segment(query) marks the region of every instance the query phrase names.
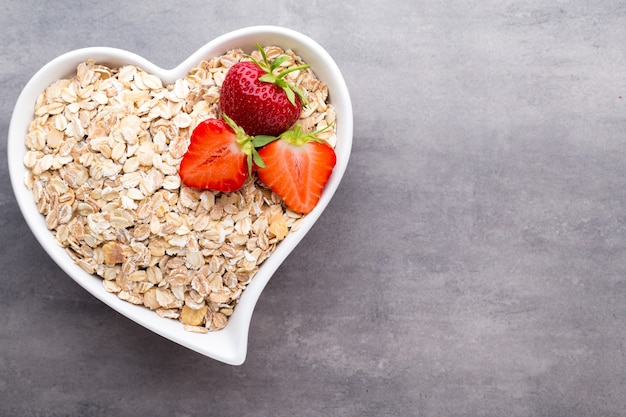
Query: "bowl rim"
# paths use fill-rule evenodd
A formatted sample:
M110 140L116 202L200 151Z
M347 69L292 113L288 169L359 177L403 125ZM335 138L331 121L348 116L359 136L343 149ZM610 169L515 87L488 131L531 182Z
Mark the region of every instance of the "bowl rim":
M164 69L137 54L121 49L103 46L77 49L58 56L47 63L32 76L19 95L12 115L8 132L7 153L11 184L21 212L29 228L39 243L60 268L84 289L116 311L157 334L208 357L232 365L240 365L246 360L249 329L253 311L262 291L276 270L312 227L327 206L335 192L346 170L352 147L353 125L352 104L346 83L340 70L330 54L318 43L306 35L292 29L278 26L261 25L241 28L219 36L208 42L172 69ZM337 163L316 208L305 217L299 230L291 233L280 243L270 257L261 264L257 273L245 289L233 314L224 329L206 334L197 334L183 330L181 322L161 318L145 307L133 305L104 290L99 277L94 277L78 267L57 243L45 225L44 217L38 212L32 194L23 183L27 171L22 161L25 153L24 139L33 116L32 109L37 98L48 85L75 72L77 65L89 59L113 66L132 64L159 76L165 84L170 84L183 77L204 58L220 55L233 48L253 49L256 42L265 45L273 44L288 49L292 49L308 63L319 78L327 84L329 89L329 99L335 108L338 116L337 131Z

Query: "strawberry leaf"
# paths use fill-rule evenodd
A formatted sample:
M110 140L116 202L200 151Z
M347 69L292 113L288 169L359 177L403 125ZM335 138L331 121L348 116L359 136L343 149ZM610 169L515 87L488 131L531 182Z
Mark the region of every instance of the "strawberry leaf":
M274 60L270 66L271 71L275 70L277 68L290 57L286 56L288 55L281 55Z
M261 81L264 82L277 84L277 79L275 75L270 73L266 73L258 78L260 82Z
M295 95L293 89L289 86L285 86L281 88L285 91L286 94L288 99L292 105L295 105Z
M252 149L252 159L257 166L263 168L267 167L266 166L260 155L256 149ZM248 160L249 172L253 172L250 170L252 169L250 160Z
M268 144L277 139L278 138L274 136L262 135L258 135L254 137L253 136L252 143L255 148L259 148L264 146Z
M250 56L251 59L261 68L267 72L271 72L273 70L272 69L268 61L268 59L264 49L261 45L257 43L257 48L261 54L262 58L263 58L263 62L261 63L257 61L253 58Z

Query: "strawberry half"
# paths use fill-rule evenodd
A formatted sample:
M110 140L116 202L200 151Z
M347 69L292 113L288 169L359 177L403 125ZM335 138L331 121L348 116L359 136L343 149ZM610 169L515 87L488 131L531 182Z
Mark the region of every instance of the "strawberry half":
M257 45L264 61L240 62L232 66L228 71L221 88L219 103L221 111L242 127L247 134L252 136L263 135L277 136L288 129L299 119L303 106L307 102L303 92L295 86L287 82L284 78L286 74L298 70L308 68L308 65L297 66L275 73L281 64L290 57L282 54L270 64L263 48Z
M181 161L179 175L183 184L195 188L211 189L216 191L229 192L235 191L241 188L250 174L253 159L261 164L252 142L252 138L225 115L224 119L208 119L203 121L193 130L188 148Z
M336 155L333 148L324 141L315 137L315 133L302 133L298 124L293 130L289 130L280 135L277 140L272 141L258 150L259 155L265 166L256 166L259 179L268 187L282 198L285 203L291 210L304 214L311 212L318 202L322 192L336 164Z

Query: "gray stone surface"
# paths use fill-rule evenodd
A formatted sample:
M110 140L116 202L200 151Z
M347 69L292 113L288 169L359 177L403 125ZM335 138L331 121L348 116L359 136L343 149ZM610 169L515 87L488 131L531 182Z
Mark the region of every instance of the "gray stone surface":
M626 4L622 1L465 0L260 2L256 1L40 2L4 0L0 11L0 136L6 138L13 105L26 81L50 59L75 48L104 45L132 50L165 67L172 67L213 37L245 25L270 24L292 27L316 39L333 55L344 74L353 98L355 126L352 160L337 194L316 226L277 272L260 299L252 321L248 359L240 368L225 365L189 351L142 328L98 302L60 271L32 237L12 196L5 159L0 165L0 416L416 416L625 416L626 406Z

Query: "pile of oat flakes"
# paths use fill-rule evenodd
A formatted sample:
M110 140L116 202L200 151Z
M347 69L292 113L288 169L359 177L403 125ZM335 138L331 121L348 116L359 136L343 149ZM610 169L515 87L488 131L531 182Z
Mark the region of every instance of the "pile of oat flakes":
M74 77L53 83L41 94L35 105L35 116L25 140L27 151L23 162L28 169L26 182L48 227L71 258L87 272L101 277L104 288L131 303L146 306L160 316L180 320L187 331L198 332L218 330L225 326L242 293L262 263L289 232L297 230L303 217L285 208L279 197L264 187L252 176L240 191L232 193L193 189L181 185L178 173L179 163L188 146L191 131L203 119L219 116L218 101L222 82L230 65L249 58L240 50L232 50L221 56L203 61L184 78L165 87L158 77L131 65L113 69L90 60L79 65ZM318 130L334 122L335 114L325 84L318 80L310 69L291 72L287 78L306 92L309 103L298 122L308 131ZM284 51L277 47L265 47L269 60L285 52L291 57L282 66L303 65L302 60L291 50ZM334 127L321 133L333 147L336 139ZM261 59L257 50L251 56Z

